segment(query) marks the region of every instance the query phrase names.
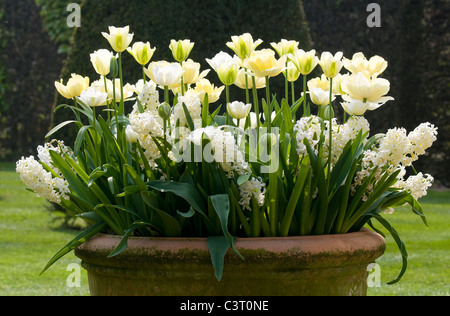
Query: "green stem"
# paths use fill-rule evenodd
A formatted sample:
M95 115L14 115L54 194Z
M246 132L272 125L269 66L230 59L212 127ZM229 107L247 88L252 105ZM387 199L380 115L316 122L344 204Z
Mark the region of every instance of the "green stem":
M295 97L295 82L291 82L291 92L292 104L294 104L296 100Z
M145 69L145 65L142 66L143 76L143 81L145 85L146 83L146 76Z
M328 176L327 174L328 180L328 186L329 186L331 178L330 173L331 173L332 153L332 120L333 118L331 114L332 112L331 110L332 106L333 84L333 80L334 79L330 78L330 94L329 113L330 111L329 120L329 148L328 167Z
M169 100L169 91L168 86L164 86L164 97L165 103L168 103L166 104L170 105Z
M289 90L288 73L288 62L286 62L285 65L286 69L285 74L285 98L288 104L289 104Z
M252 76L252 80L253 88L252 86L253 98L254 108L256 116L256 120L257 124L256 128L257 136L257 140L259 140L259 131L261 122L260 121L260 115L258 98L256 86L256 81L255 76Z
M113 102L112 104L114 108L114 112L116 127L116 135L118 132L118 112L116 100L116 91L115 84L116 78L113 77L112 79L113 81Z
M183 76L181 76L181 94L183 97L185 93L184 80ZM182 67L183 63L184 62L180 62L181 67Z
M110 126L111 119L111 115L109 109L110 111L110 104L107 100L107 107L108 111L107 112L108 123ZM108 93L108 90L107 85L106 76L103 76L105 89L105 93L109 94Z
M248 79L247 68L243 68L245 69L245 79L246 95L246 104L249 104L250 102L249 90L248 86L249 88Z
M119 110L119 115L124 115L124 101L123 84L123 80L122 61L122 53L119 53L119 72L120 84L121 100Z
M267 107L266 120L268 121L267 128L269 135L271 132L271 124L272 126L271 117L271 106L270 93L269 78L267 75L266 80L266 95Z
M230 102L230 94L229 87L230 86L226 85L226 106L227 106L225 114L226 116L226 125L229 125L230 123L229 115L228 110L228 106Z
M306 116L307 114L307 75L303 75L303 91L304 95L303 104L303 116Z

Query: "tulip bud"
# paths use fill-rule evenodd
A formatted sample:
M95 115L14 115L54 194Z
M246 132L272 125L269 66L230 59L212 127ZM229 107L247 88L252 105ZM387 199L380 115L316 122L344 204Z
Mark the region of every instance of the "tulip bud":
M281 42L277 43L271 43L271 45L277 53L279 57L290 54L293 54L298 50L299 42L293 41L289 41L285 39L282 39Z
M289 55L289 59L293 62L302 75L308 75L314 70L318 63L318 57L317 59L316 54L315 50L313 50L306 52L302 50L298 50L293 54Z
M157 48L152 49L149 42L145 43L141 42L135 42L132 47L128 47L127 50L134 58L139 64L143 66L147 64L151 59L156 49Z
M119 70L117 59L114 57L112 57L110 61L110 74L112 78L116 78L118 76Z
M113 59L113 53L108 50L104 49L101 49L89 55L93 66L95 70L99 75L104 76L108 75L110 71L110 61L112 57Z
M161 118L165 120L167 120L170 118L172 110L170 106L166 103L162 103L158 108L158 113Z
M169 47L171 49L172 53L173 56L176 61L181 63L185 61L188 57L192 50L195 44L196 43L191 43L190 40L178 40L180 41L171 40Z
M137 143L138 139L138 135L129 124L126 128L125 133L125 135L127 142L132 143Z
M324 52L321 56L319 63L325 75L329 78L333 78L337 76L341 70L343 66L342 60L343 56L343 53L341 52L336 53L334 56L329 52Z
M239 67L228 53L220 52L212 59L205 59L208 63L215 71L217 73L220 80L224 85L229 86L234 84L237 78Z
M334 110L332 106L328 105L325 109L324 114L324 118L325 120L329 120L333 118L334 118L335 114Z

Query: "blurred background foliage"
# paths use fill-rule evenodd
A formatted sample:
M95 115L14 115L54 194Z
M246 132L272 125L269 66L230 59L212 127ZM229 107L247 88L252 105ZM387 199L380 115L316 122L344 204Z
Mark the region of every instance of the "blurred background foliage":
M52 119L52 109L58 104L66 102L56 94L53 82L62 78L66 81L72 72L87 76L93 81L98 79L89 60L89 54L101 48L110 48L100 33L110 25L121 26L129 25L135 36L134 41L150 41L152 47L158 47L152 60L172 60L168 46L171 39L190 39L196 43L191 58L208 68L204 58L211 58L221 50L232 53L224 44L233 36L247 32L265 41L261 47L268 48L271 42L278 42L281 38L298 40L304 50L314 48L318 53L343 51L347 59L360 50L368 57L379 54L389 61L389 68L382 76L391 82L391 94L396 100L367 115L374 133L383 132L392 127L404 127L409 131L426 120L439 127L439 139L428 155L417 164L420 169L435 176L442 184L450 186L450 16L450 0L383 0L371 1L329 0L263 0L255 1L233 0L224 1L216 0L181 1L177 0L156 1L152 0L0 0L0 161L14 161L22 156L35 154L36 147L44 142L44 136L52 124L71 118L70 113L58 111ZM68 3L81 3L81 28L69 28L66 23ZM141 71L131 57L124 53L125 80L133 84L141 77ZM368 15L367 4L377 2L381 8L381 28L369 28L366 23ZM279 77L271 87L283 92L283 78ZM232 91L232 98L242 98L242 92L236 89ZM218 84L215 73L211 72L208 78ZM56 135L63 140L72 135Z

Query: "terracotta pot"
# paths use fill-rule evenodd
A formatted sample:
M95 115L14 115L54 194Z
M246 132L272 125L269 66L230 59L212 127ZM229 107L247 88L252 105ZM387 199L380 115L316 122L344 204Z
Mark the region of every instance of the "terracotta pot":
M241 260L231 250L226 254L223 278L219 283L215 278L206 239L146 238L129 238L128 249L119 256L108 259L108 255L119 243L120 237L105 235L99 235L77 248L75 254L82 259L82 265L88 272L91 295L98 296L269 296L345 296L349 295L362 296L367 295L367 266L383 254L386 246L385 240L379 235L366 229L360 232L343 235L274 238L238 239L235 245L246 261Z

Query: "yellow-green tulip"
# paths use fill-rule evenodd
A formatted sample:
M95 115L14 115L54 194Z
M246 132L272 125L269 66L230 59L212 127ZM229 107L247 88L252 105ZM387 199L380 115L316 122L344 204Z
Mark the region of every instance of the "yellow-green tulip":
M287 58L286 56L282 56L278 61L275 57L275 52L270 49L264 49L259 51L253 51L249 58L245 60L246 68L250 69L254 73L256 77L274 77L280 74L284 69Z
M236 80L239 69L239 67L234 60L229 54L224 52L220 52L212 59L205 59L208 63L215 71L217 73L220 80L224 85L229 86L234 84Z
M203 104L205 97L205 95L208 94L208 101L210 104L218 101L220 97L221 94L225 88L224 86L223 86L219 88L215 87L208 79L202 79L197 82L194 90L196 94L197 94Z
M279 57L281 57L285 55L293 54L298 50L299 42L293 41L289 41L285 39L282 39L281 42L277 43L271 43L271 45L277 53Z
M120 53L126 50L132 41L134 34L130 34L129 31L129 26L119 28L111 26L109 28L109 34L105 32L102 32L102 35L107 39L114 51Z
M316 51L314 50L308 51L310 52L306 52L303 50L298 50L294 53L288 55L289 60L291 60L297 68L302 75L307 75L311 73L315 68L317 65L319 61L317 57L316 56Z
M247 72L247 77L248 89L252 89L253 87L253 81L252 79L253 75L249 72L244 70L246 69L240 69L237 76L236 80L234 84L240 88L242 89L246 89L246 74ZM266 87L266 83L265 78L255 77L256 90L257 89L261 89Z
M343 66L342 62L343 54L342 52L337 52L334 56L329 52L324 52L321 56L319 63L325 75L329 78L333 78L337 76L341 70Z
M152 49L149 42L144 43L142 42L135 42L132 47L128 47L127 50L134 58L140 65L144 66L149 63L153 55L156 50L156 48Z
M196 43L193 43L189 40L178 40L180 41L171 40L169 47L171 49L172 53L173 56L176 61L181 63L185 61L189 56L195 44Z
M55 81L55 86L58 92L64 97L68 99L72 99L76 97L79 97L83 91L89 88L89 84L90 80L88 77L83 77L79 75L75 74L72 74L71 78L70 78L65 86L62 82L62 78L60 82Z
M182 67L184 71L183 79L183 83L186 84L194 84L198 81L206 77L207 75L210 71L209 69L201 72L200 74L200 70L201 66L200 63L197 63L190 59L189 59L183 63Z
M249 57L252 52L263 42L261 39L254 41L252 35L248 33L238 36L231 36L232 41L225 44L242 60L243 60Z

